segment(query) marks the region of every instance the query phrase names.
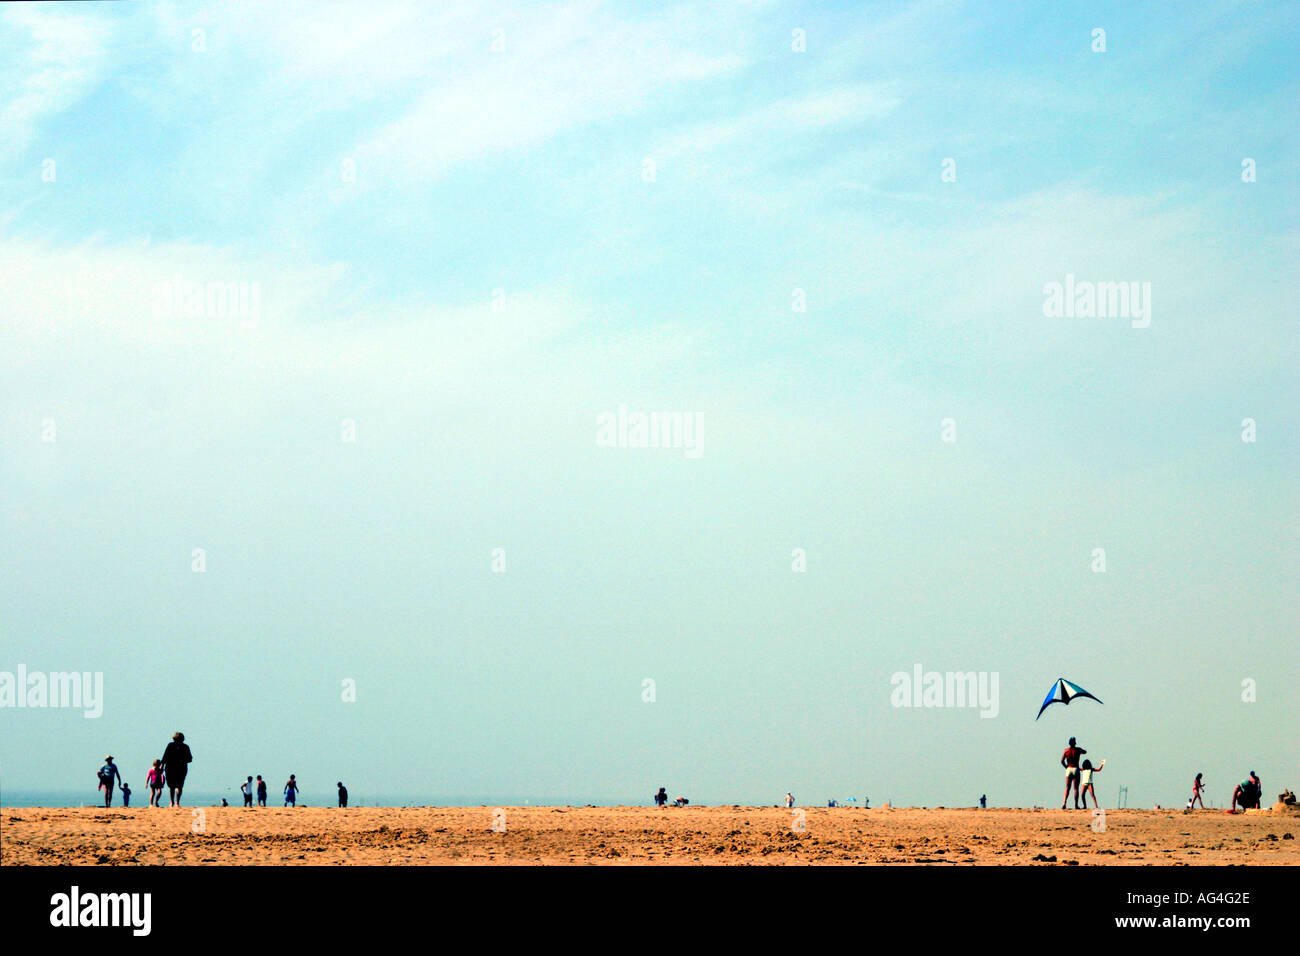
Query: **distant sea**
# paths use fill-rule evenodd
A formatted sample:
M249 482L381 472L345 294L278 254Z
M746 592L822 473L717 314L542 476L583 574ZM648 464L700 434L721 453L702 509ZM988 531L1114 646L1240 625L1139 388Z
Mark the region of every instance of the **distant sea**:
M641 801L631 797L576 797L467 794L457 795L417 795L384 793L349 787L349 806L395 807L440 806L450 807L471 806L587 806L653 805L648 793ZM62 807L103 806L103 793L91 787L83 791L0 789L0 807ZM219 791L186 787L182 803L187 807L219 806L223 797L233 806L242 806L242 796L236 787ZM297 806L337 806L337 790L332 787L320 792L304 789L299 794ZM149 793L146 788L132 786L131 807L148 806ZM282 785L269 785L267 806L283 806ZM121 791L114 789L113 806L121 807ZM161 801L166 805L168 794L164 788Z

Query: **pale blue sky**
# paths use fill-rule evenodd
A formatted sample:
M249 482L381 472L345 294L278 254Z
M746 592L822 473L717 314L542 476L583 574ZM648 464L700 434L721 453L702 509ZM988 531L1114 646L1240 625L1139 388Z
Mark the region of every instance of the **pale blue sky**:
M1297 468L1297 7L1283 4L502 4L140 3L5 5L0 25L0 670L103 670L105 714L0 710L0 787L82 788L107 750L138 780L173 730L184 729L198 757L191 785L211 793L261 771L277 786L292 769L317 803L335 782L417 798L644 800L661 784L698 802L775 802L789 789L807 803L857 794L915 804L1047 804L1059 795L1058 753L1070 733L1108 762L1101 795L1126 782L1132 803L1180 803L1199 769L1219 801L1253 767L1271 794L1297 777ZM924 668L1000 674L1000 714L892 708L890 674ZM619 406L699 414L705 454L596 447L596 415ZM1043 286L1066 277L1152 283L1152 321L1043 317ZM178 274L191 281L258 283L258 322L156 314L153 289ZM1053 679L1063 674L1105 699L1033 716ZM791 573L791 549L807 549L808 572ZM190 572L194 547L207 549L207 573ZM342 679L357 680L357 702L340 701ZM340 442L341 420L356 420L357 442ZM940 441L942 419L956 420L957 443Z

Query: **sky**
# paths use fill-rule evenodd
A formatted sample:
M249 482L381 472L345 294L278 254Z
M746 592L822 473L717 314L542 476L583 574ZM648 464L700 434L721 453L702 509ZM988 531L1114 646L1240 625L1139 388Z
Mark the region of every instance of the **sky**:
M1104 804L1181 806L1199 770L1219 806L1252 768L1271 794L1298 786L1297 497L1297 43L1300 9L1283 3L959 3L175 3L6 4L0 11L0 671L102 673L103 709L0 707L0 791L83 791L107 752L137 786L174 731L184 731L195 755L188 786L210 795L261 772L277 787L293 771L308 803L326 802L341 778L358 798L513 803L646 802L660 785L699 804L892 800L895 805L1055 805L1067 736L1108 762L1097 785ZM997 708L898 706L894 674L995 674ZM600 442L597 421L617 412L689 415L696 450ZM1146 314L1052 314L1047 289L1065 283L1136 283ZM1099 696L1034 716L1058 676Z

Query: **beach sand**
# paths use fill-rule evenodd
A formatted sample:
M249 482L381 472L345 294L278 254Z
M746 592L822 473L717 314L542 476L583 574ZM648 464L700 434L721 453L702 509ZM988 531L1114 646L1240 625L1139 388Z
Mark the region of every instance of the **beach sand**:
M203 808L201 821L189 809L147 808L16 808L0 811L0 864L182 864L716 864L1149 865L1300 864L1300 811L1263 811L1231 816L1221 811L1107 810L1104 832L1094 832L1092 812L1018 809L806 808L806 832L792 832L792 811L768 807L606 808L504 807L506 832L493 832L493 808Z

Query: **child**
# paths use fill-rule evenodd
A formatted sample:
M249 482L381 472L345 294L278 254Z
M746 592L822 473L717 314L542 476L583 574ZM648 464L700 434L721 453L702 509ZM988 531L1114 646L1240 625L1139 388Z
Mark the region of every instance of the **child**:
M1083 807L1087 808L1087 798L1090 793L1094 801L1094 807L1099 807L1099 802L1092 781L1093 774L1101 771L1104 766L1105 760L1101 760L1100 764L1094 768L1090 760L1085 759L1082 763L1080 781L1082 791Z
M1188 804L1188 809L1194 808L1195 803L1199 801L1202 809L1205 808L1202 795L1204 787L1202 778L1203 774L1198 772L1194 780L1192 796Z
M149 805L155 807L160 806L159 800L164 784L164 773L159 759L155 759L152 766L146 775L146 784L150 791Z
M121 794L123 803L123 807L129 807L130 803L131 790L127 782L123 781L121 785Z

